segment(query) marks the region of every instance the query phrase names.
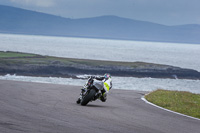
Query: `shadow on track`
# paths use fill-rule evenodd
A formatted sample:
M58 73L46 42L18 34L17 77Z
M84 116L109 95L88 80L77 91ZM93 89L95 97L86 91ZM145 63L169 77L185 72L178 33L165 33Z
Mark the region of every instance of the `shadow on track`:
M108 106L101 105L89 104L85 106L82 106L83 107L90 107L103 108L107 108ZM80 104L78 105L77 103L77 106L81 106Z

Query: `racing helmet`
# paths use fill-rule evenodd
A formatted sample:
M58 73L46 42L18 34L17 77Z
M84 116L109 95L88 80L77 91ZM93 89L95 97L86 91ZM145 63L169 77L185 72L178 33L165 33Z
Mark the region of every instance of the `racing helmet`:
M105 77L106 79L111 78L111 75L109 73L105 73L104 75L104 79Z

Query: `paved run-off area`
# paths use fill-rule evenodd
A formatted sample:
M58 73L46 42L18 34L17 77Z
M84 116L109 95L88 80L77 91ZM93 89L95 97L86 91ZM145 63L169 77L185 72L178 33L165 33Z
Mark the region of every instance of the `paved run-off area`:
M141 100L141 97L148 92L125 90L112 89L109 94L107 102L103 103L100 101L96 101L88 104L88 106L80 106L75 103L80 91L80 87L74 86L60 85L36 83L13 81L0 80L0 132L3 133L76 133L80 132L85 133L91 132L100 133L104 132L107 133L199 133L200 129L200 121L165 111L148 104Z

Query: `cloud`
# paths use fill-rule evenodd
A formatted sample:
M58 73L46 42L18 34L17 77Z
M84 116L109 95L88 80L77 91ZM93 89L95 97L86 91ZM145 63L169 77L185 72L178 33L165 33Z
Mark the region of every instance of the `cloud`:
M44 7L51 7L55 5L55 0L9 0L12 2L19 4L31 6Z

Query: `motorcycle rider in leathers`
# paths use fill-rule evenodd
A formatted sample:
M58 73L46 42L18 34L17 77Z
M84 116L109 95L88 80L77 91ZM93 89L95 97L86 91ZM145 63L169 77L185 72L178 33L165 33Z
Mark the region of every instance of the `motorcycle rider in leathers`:
M112 87L112 82L111 75L107 73L105 74L103 75L105 76L97 76L99 77L95 76L90 76L88 80L88 81L92 80L95 80L102 81L104 84L103 90L101 90L101 94L100 99L103 103L104 102L107 100L107 94ZM78 105L80 102L82 97L82 93L84 93L87 89L88 86L87 85L88 82L87 82L81 90L80 98L78 98L77 103Z

